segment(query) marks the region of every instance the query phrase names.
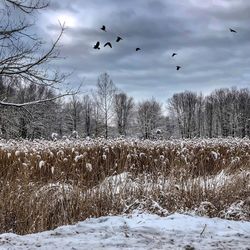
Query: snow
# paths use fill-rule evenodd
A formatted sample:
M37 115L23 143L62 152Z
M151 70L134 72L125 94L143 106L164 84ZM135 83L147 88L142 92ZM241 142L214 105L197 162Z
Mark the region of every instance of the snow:
M136 187L136 184L129 178L130 176L131 175L127 172L123 172L123 173L107 177L98 185L93 189L89 190L90 193L95 191L102 192L106 193L107 191L108 190L114 194L118 194L127 187L128 187L131 189Z
M228 149L227 153L234 152L239 148L245 151L248 157L247 151L250 143L250 139L244 138L243 139L237 138L227 138L199 139L183 139L161 140L140 140L131 138L129 139L110 139L106 140L101 138L93 139L70 139L72 140L67 139L55 140L57 141L49 140L32 140L34 141L26 140L19 141L11 140L5 141L7 140L0 139L0 148L7 150L16 150L18 155L20 153L17 151L26 152L30 152L31 148L35 152L39 152L50 149L56 149L61 151L57 153L64 155L63 148L71 148L72 152L76 149L83 146L89 148L99 146L105 146L106 150L110 150L109 148L110 146L115 147L121 145L126 145L135 147L143 149L150 148L152 149L157 148L163 148L176 150L179 155L187 156L189 154L193 154L192 149L196 148L200 148L200 150L210 150L211 156L215 160L219 160L221 155L218 151L221 147ZM238 160L240 159L237 155L234 160Z
M212 157L213 155L214 160L217 160L219 156L219 153L212 151L211 150Z
M145 190L148 192L157 189L167 192L169 189L170 185L173 185L173 181L169 181L169 180L160 175L157 180L152 181L149 176L133 178L130 172L123 172L119 174L114 174L105 178L100 184L95 187L95 191L104 192L108 190L114 194L118 194L126 192L130 193L132 191L141 190ZM250 171L242 171L236 174L226 174L224 170L223 170L217 174L210 177L206 177L202 176L195 178L190 178L186 180L186 185L182 186L177 184L175 186L177 190L182 190L189 191L191 186L195 183L204 189L208 190L212 190L216 188L222 187L228 183L233 183L234 180L239 177L243 177L249 175ZM94 191L92 188L90 191Z
M92 172L93 168L92 169L92 164L90 163L86 163L86 168L88 172Z
M45 162L44 161L40 161L39 163L39 167L40 169L45 166Z
M43 250L62 249L66 250L103 249L107 249L111 250L120 249L183 249L249 249L250 241L250 222L236 221L232 221L215 218L211 219L210 218L179 214L173 214L167 217L160 217L156 215L133 213L135 214L124 216L111 216L89 219L72 226L63 226L51 231L21 236L9 233L0 235L0 249L39 249Z

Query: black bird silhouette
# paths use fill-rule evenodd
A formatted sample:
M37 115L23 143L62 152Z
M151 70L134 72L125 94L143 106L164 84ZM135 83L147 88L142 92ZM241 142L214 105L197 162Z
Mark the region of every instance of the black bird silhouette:
M136 48L136 51L142 50L140 48Z
M104 44L104 47L109 46L111 49L112 47L112 46L110 42L108 42Z
M117 36L116 42L120 42L118 41L123 40L121 37Z
M230 32L237 33L237 31L233 29L229 28Z
M104 32L108 32L106 30L106 26L104 24L101 28L101 30L106 31Z
M98 40L95 45L92 47L95 49L100 49L100 48L99 45L100 47L100 42Z
M176 69L177 71L180 70L181 66L176 66Z
M177 53L173 53L172 56L173 57L177 55Z

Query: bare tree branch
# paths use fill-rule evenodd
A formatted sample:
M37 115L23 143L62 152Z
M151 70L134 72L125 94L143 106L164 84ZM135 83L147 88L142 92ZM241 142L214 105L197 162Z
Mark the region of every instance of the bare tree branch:
M38 84L44 84L48 86L52 84L61 82L65 79L65 75L60 75L55 72L54 77L50 77L45 71L38 68L39 65L45 64L51 60L58 58L58 54L55 50L56 47L63 34L65 27L61 25L61 31L57 38L48 51L44 53L44 54L37 58L34 57L35 50L37 50L40 44L35 44L29 48L24 48L19 45L18 52L13 54L14 55L9 55L5 58L0 58L0 75L7 77L11 77L17 75L21 77L27 81Z
M5 0L7 3L12 5L17 8L23 12L27 14L29 14L34 11L37 10L43 9L47 7L48 6L48 2L44 2L37 0L39 1L32 1L22 0L24 1L18 0Z
M53 101L60 98L67 96L73 96L79 93L77 92L74 92L70 93L65 93L61 95L58 95L54 97L45 99L39 100L23 103L12 103L1 101L0 100L0 105L4 106L21 108L21 107L34 105L43 103Z

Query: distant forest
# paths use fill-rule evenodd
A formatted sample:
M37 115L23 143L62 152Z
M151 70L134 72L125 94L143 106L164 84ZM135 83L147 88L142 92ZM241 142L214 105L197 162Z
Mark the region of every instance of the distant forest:
M0 138L7 139L17 138L32 139L40 138L51 139L70 137L89 137L94 138L102 136L108 138L120 136L135 137L146 139L194 138L201 137L250 137L250 89L223 88L214 90L210 95L204 96L195 92L187 91L175 94L165 103L160 103L154 98L140 102L138 102L116 87L108 73L103 73L98 78L95 90L87 95L74 95L69 97L67 101L59 99L23 107L0 106ZM50 99L57 94L47 87L30 83L26 84L15 79L8 81L0 77L0 98L10 103L23 103L43 99Z

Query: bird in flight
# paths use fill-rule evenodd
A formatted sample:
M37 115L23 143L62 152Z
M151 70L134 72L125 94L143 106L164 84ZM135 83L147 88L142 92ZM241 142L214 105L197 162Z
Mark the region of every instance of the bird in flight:
M104 47L109 46L111 48L112 48L112 44L109 42L108 42L104 44Z
M100 47L100 43L101 42L97 41L93 48L96 49L100 49L99 45Z
M177 71L180 70L181 66L176 66L176 69Z
M172 56L173 57L177 55L177 53L173 53Z
M233 29L229 28L230 32L237 33L237 31Z
M136 48L136 51L142 50L140 48Z
M118 41L123 40L121 37L117 36L116 42L120 42Z
M101 28L101 30L106 31L104 32L108 32L106 30L106 26L104 24Z

